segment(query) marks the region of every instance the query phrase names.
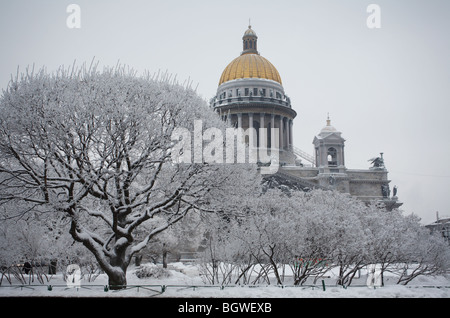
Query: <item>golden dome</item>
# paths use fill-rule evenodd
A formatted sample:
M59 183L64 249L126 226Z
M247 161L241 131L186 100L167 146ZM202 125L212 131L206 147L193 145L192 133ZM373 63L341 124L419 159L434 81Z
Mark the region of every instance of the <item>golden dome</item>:
M225 69L222 74L220 79L219 84L220 85L225 82L237 79L252 78L258 78L272 80L282 84L281 78L276 68L266 59L258 54L254 54L246 53L248 54L243 54L232 61Z

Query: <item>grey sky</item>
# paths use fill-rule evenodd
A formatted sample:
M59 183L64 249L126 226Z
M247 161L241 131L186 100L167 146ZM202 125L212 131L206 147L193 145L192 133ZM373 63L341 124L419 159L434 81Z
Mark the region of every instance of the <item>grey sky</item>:
M190 78L200 94L207 100L214 96L222 70L242 51L242 36L248 25L248 18L258 36L259 53L273 63L280 73L285 90L298 114L294 122L294 145L313 154L312 139L324 125L328 111L333 124L346 140L346 167L353 169L369 168L369 159L383 152L392 186L398 185L398 194L406 214L415 213L426 223L434 222L436 210L442 215L450 215L450 144L449 123L450 117L450 1L370 0L239 1L234 0L220 1L139 1L135 0L105 1L92 0L48 1L0 0L0 87L5 88L11 75L34 63L37 69L45 65L50 72L59 66L92 61L93 56L103 65L113 66L119 61L141 71L167 71L176 75L180 82ZM367 6L373 2L381 7L381 29L369 29L366 24ZM81 29L68 29L66 8L73 2L81 7Z

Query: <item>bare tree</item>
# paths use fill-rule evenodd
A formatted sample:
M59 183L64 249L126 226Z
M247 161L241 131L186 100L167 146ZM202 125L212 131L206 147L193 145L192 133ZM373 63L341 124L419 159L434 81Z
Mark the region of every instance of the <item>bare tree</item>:
M48 212L64 212L70 219L70 233L75 240L82 243L94 256L108 276L111 288L123 288L126 284L126 270L134 254L142 250L153 237L181 219L191 210L210 211L220 209L220 199L224 188L231 195L249 192L257 177L252 167L244 165L215 165L206 163L174 164L170 156L175 142L171 140L173 130L177 127L192 129L195 119L203 119L206 126L224 128L224 124L220 119L193 90L176 84L167 76L162 79L148 76L138 77L135 72L120 66L100 72L93 65L79 69L60 69L50 76L43 69L36 73L28 72L12 80L0 101L0 203L27 202L27 210L18 210L13 216L20 217L29 211ZM158 215L158 226L147 226L148 230L139 240L135 234L137 229L143 224L151 222Z

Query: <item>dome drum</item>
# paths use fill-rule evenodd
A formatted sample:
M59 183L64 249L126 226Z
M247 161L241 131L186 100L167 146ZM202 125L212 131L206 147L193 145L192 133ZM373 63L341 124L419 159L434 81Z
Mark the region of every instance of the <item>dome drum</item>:
M224 111L224 109L239 108L243 111L244 107L246 111L251 107L257 106L261 108L267 108L274 109L285 108L285 112L292 114L292 118L296 116L296 112L292 109L289 102L278 99L259 97L236 97L220 100L216 100L211 103L214 109L218 111Z
M217 95L213 98L212 102L213 108L236 103L262 103L291 108L290 98L285 95L283 87L277 82L261 79L247 79L243 80L239 79L239 80L228 81L220 85L217 91Z
M242 104L242 102L235 102L237 103L228 104L216 107L215 110L220 114L224 116L228 114L249 113L259 113L272 114L278 116L282 116L290 119L294 119L297 114L293 109L289 108L274 107L273 104L266 103L262 103Z

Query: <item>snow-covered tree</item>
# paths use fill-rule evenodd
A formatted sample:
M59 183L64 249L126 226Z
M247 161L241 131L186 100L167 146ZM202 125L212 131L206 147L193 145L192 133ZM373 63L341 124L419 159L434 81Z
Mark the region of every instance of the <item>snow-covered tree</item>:
M391 211L387 211L384 206L374 202L367 206L366 210L361 216L361 220L365 237L367 241L366 250L366 263L371 265L369 269L379 271L382 287L384 284L384 274L394 264L400 261L400 246L405 243L404 233L408 230L407 225L401 211L395 209Z
M64 226L60 215L54 215L52 222L54 224L49 224L49 220L43 215L33 212L26 213L19 218L11 216L22 210L27 210L26 205L16 205L11 203L0 206L0 262L2 266L7 266L26 262L46 264L55 257L58 257L65 250L59 242L64 241L68 236L63 234ZM57 224L58 226L52 226Z
M167 268L167 263L169 254L179 259L181 255L181 252L196 252L200 245L206 230L200 214L195 211L194 211L175 224L171 225L169 228L153 237L145 249L141 251L140 256L152 258L154 261L158 260L162 260L163 268ZM149 230L149 226L155 226L165 221L158 218L153 221L148 223L145 227L140 229L140 233L145 233Z
M333 234L336 224L335 216L333 214L327 203L330 199L331 192L326 192L319 190L306 193L297 193L292 195L292 198L295 202L296 221L302 224L303 230L298 232L296 241L297 247L295 254L294 261L291 265L294 275L294 284L302 284L310 277L320 277L329 269L332 263L332 254L336 247L336 242Z
M246 165L216 164L201 162L175 164L171 156L176 142L171 139L174 129L181 127L193 131L195 119L202 119L204 128L213 127L224 129L225 125L218 116L192 89L180 86L167 77L160 79L149 76L137 76L135 72L121 66L99 72L95 66L59 70L54 75L42 70L36 73L28 72L12 80L0 100L0 204L26 202L29 211L46 212L63 212L70 220L69 231L74 240L83 244L94 256L107 275L112 288L121 288L126 285L126 270L133 256L145 247L152 238L180 220L190 211L222 211L221 203L228 196L239 196L253 191L259 177L254 167ZM139 227L155 217L164 220L138 240L135 234ZM17 217L26 211L17 211Z
M433 275L446 274L450 267L450 249L447 242L437 233L431 234L428 229L420 225L420 219L414 215L409 215L404 218L400 241L397 247L398 260L394 265L394 271L398 276L398 284L406 285L413 279L421 275Z
M251 211L248 215L242 232L241 240L246 246L257 263L260 264L262 271L267 275L269 272L274 274L277 284L282 284L284 280L284 266L293 260L292 250L297 250L296 246L301 240L302 232L302 224L297 217L295 207L293 200L288 197L279 190L271 190L255 199L250 207Z
M448 244L441 238L430 235L414 215L405 216L398 210L388 211L375 202L368 205L348 195L333 191L313 190L307 193L292 191L288 195L279 190L269 190L263 194L242 200L239 207L239 217L226 220L220 220L219 224L211 227L218 230L211 231L203 266L210 283L221 282L220 275L229 279L225 282L245 283L270 282L269 276L274 276L277 284L283 284L286 265L290 266L294 284L304 284L309 277L316 280L334 267L337 271L337 283L344 286L350 285L361 269L375 264L382 275L387 271L395 272L399 276L398 283L405 284L419 275L430 275L444 273L449 267L450 262Z

